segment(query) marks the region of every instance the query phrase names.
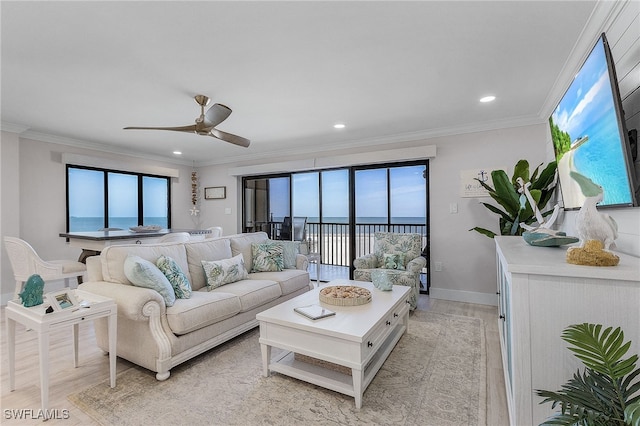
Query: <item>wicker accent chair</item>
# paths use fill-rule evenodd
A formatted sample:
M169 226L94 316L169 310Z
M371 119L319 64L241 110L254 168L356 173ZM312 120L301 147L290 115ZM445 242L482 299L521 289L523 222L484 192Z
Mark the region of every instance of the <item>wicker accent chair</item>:
M354 259L354 279L360 281L367 281L372 282L372 272L374 277L378 276L394 285L403 285L413 287L409 300L412 311L416 308L420 287L420 272L426 265L426 259L421 256L422 250L422 236L417 233L401 233L375 232L374 237L374 252Z
M72 260L55 260L45 261L39 256L30 244L19 238L4 236L5 247L14 273L16 284L14 296L14 300L19 299L19 295L25 283L31 275L38 274L46 284L47 281L64 280L66 288L70 286L69 278L76 278L78 284L82 283L83 278L86 274L86 265L80 262Z

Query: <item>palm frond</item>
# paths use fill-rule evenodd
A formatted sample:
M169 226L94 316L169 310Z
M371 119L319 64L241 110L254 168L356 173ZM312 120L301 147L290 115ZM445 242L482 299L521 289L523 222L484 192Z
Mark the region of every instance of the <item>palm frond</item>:
M552 403L552 408L560 407L559 411L542 424L583 425L591 426L604 425L610 426L619 425L627 425L640 426L640 383L637 379L640 375L640 369L635 368L639 356L635 355L624 358L632 342L624 342L624 334L620 327L616 328L609 327L603 329L603 325L583 323L569 326L563 330L562 339L569 343L568 349L587 366L582 374L579 369L569 381L556 392L537 390L536 393L543 398L541 404Z

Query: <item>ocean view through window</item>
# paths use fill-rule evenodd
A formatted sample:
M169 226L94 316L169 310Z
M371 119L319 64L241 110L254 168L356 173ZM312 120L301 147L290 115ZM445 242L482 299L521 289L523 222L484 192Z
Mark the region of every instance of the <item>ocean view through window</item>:
M157 176L78 166L67 165L67 232L97 231L106 228L117 228L126 230L133 226L146 225L158 225L164 228L170 228L170 177Z
M429 261L428 192L428 164L426 160L412 162L376 165L243 178L244 198L243 210L244 220L243 232L265 231L274 240L290 234L280 232L283 226L288 226L289 217L306 219L305 244L310 252L320 254L320 264L310 266L310 273L313 279L316 267L325 271L330 267L334 273L341 267L344 275L323 275L323 281L326 276L350 278L352 259L373 251L373 237L375 232L419 233L423 240L423 254ZM428 269L423 274L424 291L428 288Z

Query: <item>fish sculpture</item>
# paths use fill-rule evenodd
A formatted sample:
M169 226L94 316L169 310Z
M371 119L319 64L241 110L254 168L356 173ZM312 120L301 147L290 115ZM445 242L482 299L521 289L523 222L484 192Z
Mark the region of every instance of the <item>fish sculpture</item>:
M35 274L30 276L26 282L22 292L19 295L22 300L22 304L26 307L30 307L39 305L43 303L43 296L44 282L40 275Z

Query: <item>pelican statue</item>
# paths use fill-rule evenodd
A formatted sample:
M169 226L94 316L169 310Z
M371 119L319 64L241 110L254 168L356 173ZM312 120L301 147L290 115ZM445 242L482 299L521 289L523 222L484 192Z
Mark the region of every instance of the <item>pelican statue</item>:
M576 218L576 229L580 242L579 247L584 247L585 243L590 240L598 240L602 242L605 250L608 250L618 236L618 227L616 222L610 215L598 212L596 205L603 200L603 188L595 183L590 179L579 173L571 171L570 175L579 185L583 194L587 198L579 211Z

